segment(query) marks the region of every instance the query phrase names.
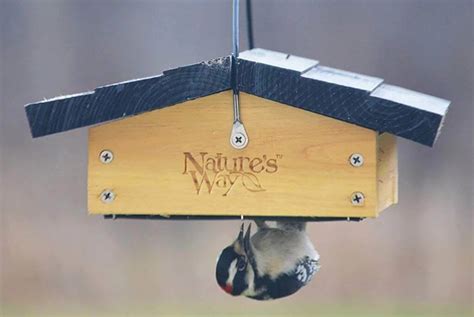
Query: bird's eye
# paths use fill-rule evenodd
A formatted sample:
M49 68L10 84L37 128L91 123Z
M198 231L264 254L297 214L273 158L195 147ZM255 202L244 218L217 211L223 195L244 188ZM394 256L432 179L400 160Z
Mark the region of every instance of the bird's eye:
M243 271L246 267L247 265L247 261L245 257L243 256L242 256L238 259L237 266L238 271Z

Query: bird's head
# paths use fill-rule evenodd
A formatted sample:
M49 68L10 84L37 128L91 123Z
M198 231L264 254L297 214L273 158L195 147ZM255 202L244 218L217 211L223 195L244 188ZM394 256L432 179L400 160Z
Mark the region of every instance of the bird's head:
M247 293L253 289L254 278L255 274L255 261L254 252L250 237L251 229L250 223L245 234L244 233L244 225L242 225L236 240L222 251L217 260L216 271L216 277L218 285L227 293L234 296L243 295Z

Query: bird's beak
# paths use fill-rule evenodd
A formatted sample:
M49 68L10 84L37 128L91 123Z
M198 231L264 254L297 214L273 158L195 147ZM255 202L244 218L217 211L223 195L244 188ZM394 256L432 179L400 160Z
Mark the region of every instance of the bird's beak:
M244 246L244 223L242 223L239 234L237 238L237 240L239 244L239 245Z
M250 241L251 227L251 223L250 222L245 235L243 242L244 249L246 253L247 255L249 250L250 251L251 250L250 245Z
M245 234L245 238L244 236L243 241L244 250L248 259L249 262L254 269L255 269L255 264L256 266L255 259L253 249L252 247L250 237L251 239L251 223L250 223Z

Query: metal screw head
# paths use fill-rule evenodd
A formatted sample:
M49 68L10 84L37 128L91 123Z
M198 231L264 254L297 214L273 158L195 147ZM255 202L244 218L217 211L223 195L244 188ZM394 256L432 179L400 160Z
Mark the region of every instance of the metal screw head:
M112 190L108 189L106 189L100 194L100 198L103 203L110 203L114 201L116 195L115 194Z
M101 150L99 157L100 161L104 164L108 164L112 162L114 158L113 152L112 152L109 150L103 150L102 152Z
M241 149L245 147L247 144L247 138L245 134L238 132L231 136L231 143L233 147L237 149Z
M361 192L353 192L351 196L351 201L352 205L357 206L363 206L365 201L365 197L363 193Z
M349 158L349 160L350 164L354 167L359 167L363 165L364 163L364 158L362 154L357 153L353 153Z

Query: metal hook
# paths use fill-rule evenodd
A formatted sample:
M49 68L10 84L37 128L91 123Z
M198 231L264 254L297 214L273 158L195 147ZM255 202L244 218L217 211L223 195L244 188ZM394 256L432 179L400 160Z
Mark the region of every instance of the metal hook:
M233 147L237 149L242 149L246 147L248 143L248 136L244 126L240 118L240 105L238 85L238 64L237 60L239 55L239 0L233 0L232 30L232 57L231 72L232 74L231 83L233 91L233 110L234 120L230 138L230 142Z

